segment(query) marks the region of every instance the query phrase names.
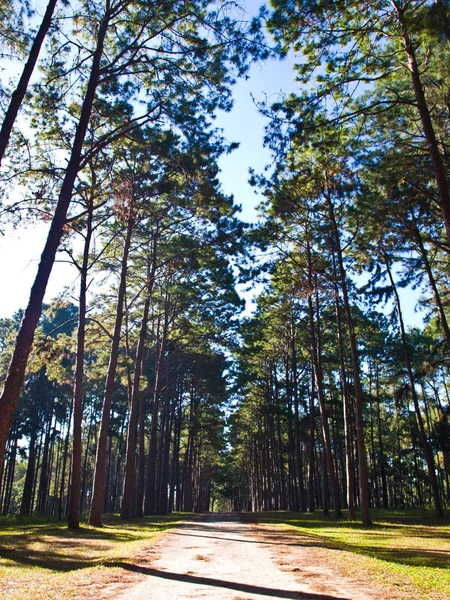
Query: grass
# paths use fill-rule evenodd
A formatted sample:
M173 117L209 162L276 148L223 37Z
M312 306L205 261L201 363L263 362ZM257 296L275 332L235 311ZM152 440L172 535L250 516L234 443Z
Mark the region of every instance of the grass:
M360 522L341 520L337 521L331 517L324 518L320 513L306 514L280 511L276 512L256 513L246 516L247 520L263 524L277 525L294 532L298 537L299 544L334 550L333 559L341 563L347 572L364 570L367 575L377 582L388 581L399 588L404 587L415 599L438 600L450 599L450 519L439 520L413 511L382 511L372 510L372 516L374 523L371 527L363 527Z
M64 521L23 518L0 519L0 598L7 600L48 600L104 597L108 586L120 585L128 578L137 577L127 568L135 556L150 546L154 538L187 517L176 513L171 515L143 518L127 522L121 521L118 516L108 516L104 521L104 528L84 526L78 531L69 530Z
M64 522L34 518L0 519L0 599L5 600L78 600L111 598L140 576L133 572L132 564L135 557L151 550L155 537L188 516L174 514L122 522L118 516L107 517L104 528L83 527L78 531L68 530ZM329 558L340 563L344 571L362 573L381 585L387 582L402 592L401 597L417 600L450 600L450 519L439 520L411 511L377 511L373 510L374 525L365 529L359 522L324 518L320 513L304 514L283 511L248 514L243 515L244 519L281 528L295 535L299 544L332 551Z

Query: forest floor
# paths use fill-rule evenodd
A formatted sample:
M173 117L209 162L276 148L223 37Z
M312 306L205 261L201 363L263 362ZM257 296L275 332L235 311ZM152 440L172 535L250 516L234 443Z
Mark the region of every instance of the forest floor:
M77 533L42 525L40 532L31 526L21 531L0 530L0 599L5 600L53 600L67 598L79 600L173 600L205 598L216 600L251 600L271 598L294 598L306 600L450 600L450 527L448 523L428 522L381 522L366 530L356 523L285 512L246 515L222 514L199 515L177 523L181 515L160 518L137 520L136 524L113 522L102 529L84 528Z

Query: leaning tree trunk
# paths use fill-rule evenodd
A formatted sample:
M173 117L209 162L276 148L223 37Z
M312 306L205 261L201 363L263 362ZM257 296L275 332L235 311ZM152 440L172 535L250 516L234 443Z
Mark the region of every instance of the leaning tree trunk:
M429 475L436 514L437 518L443 518L444 516L436 473L433 453L427 437L423 420L415 387L415 381L407 339L401 308L400 300L397 289L392 274L388 258L385 252L383 256L387 271L394 295L400 329L402 343L407 371L410 383L412 397L420 436L425 455Z
M119 353L119 348L123 317L123 311L126 288L126 281L128 262L128 258L134 224L134 218L129 216L127 222L127 226L121 263L120 280L117 301L115 325L112 340L110 357L105 387L99 436L97 445L92 500L89 521L90 525L102 527L101 514L103 503L103 492L106 460L107 442L110 418L112 397L114 388L116 371Z
M78 173L83 145L89 122L98 82L105 38L109 22L109 15L107 12L99 26L96 47L93 56L91 71L75 135L70 158L66 169L57 204L34 283L31 289L29 301L22 320L17 337L14 350L0 399L0 413L2 417L0 421L0 480L3 468L5 448L18 400L24 380L26 368L34 337L35 330L41 314L43 300L50 275L63 232L76 178Z
M422 236L415 220L414 214L411 211L414 222L414 239L417 245L419 254L421 258L428 277L429 283L433 293L440 320L441 325L443 329L448 349L450 352L450 328L447 319L442 301L438 290L437 283L434 277L433 271L429 260L427 251L423 242Z
M445 166L439 147L435 132L422 81L421 75L416 56L415 46L409 34L408 27L405 17L405 8L396 0L391 0L394 7L397 13L397 17L402 30L402 35L403 45L407 56L409 69L410 73L417 106L422 125L423 133L427 143L430 157L434 172L435 179L438 191L439 203L447 235L447 242L450 247L450 189Z
M0 165L4 155L17 115L27 90L30 79L36 65L42 44L50 27L57 0L49 0L46 10L39 29L33 41L28 57L28 59L23 69L21 77L15 90L12 94L10 102L4 118L0 133Z

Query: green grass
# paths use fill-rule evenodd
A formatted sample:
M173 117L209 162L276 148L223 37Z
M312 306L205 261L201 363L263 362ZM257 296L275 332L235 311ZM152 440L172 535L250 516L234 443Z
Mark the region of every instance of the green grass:
M137 554L150 545L156 536L174 526L188 515L175 514L151 517L124 522L116 514L104 518L104 527L98 528L83 526L77 531L69 530L64 521L27 518L0 519L0 598L7 600L30 600L89 597L86 591L82 592L83 586L103 586L134 576L124 569Z
M362 569L375 580L389 581L398 587L406 587L414 594L414 598L435 599L450 599L450 519L439 520L413 511L390 511L372 510L374 525L365 528L357 521L336 520L331 517L324 518L319 512L311 514L284 512L285 511L248 514L246 519L263 524L278 525L295 532L300 544L335 550L333 557L345 566L346 571Z

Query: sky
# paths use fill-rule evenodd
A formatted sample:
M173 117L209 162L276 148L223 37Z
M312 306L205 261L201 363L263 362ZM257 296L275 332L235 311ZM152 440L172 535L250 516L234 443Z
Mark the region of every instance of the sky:
M229 142L239 142L239 148L230 154L221 158L219 164L221 171L220 175L223 191L234 196L235 203L242 206L241 218L245 221L253 221L257 219L257 206L260 199L249 183L249 169L253 168L258 174L262 172L271 159L269 151L263 147L264 128L268 120L259 113L254 101L266 100L271 103L279 99L281 95L296 90L293 67L296 57L292 55L283 60L271 59L251 65L248 80L239 80L234 87L234 107L230 113L219 112L215 124L223 129L225 137ZM18 309L26 306L41 254L47 234L48 224L36 223L35 225L6 232L6 236L0 234L0 281L4 282L3 291L0 295L0 318L11 317ZM64 262L64 256L60 256L52 272L44 301L48 302L53 298L59 296L67 286L76 286L77 274L75 269ZM413 311L419 292L407 291L404 299L406 320L410 323L417 321L417 316ZM246 4L249 11L255 13L260 5L259 0L247 0Z

